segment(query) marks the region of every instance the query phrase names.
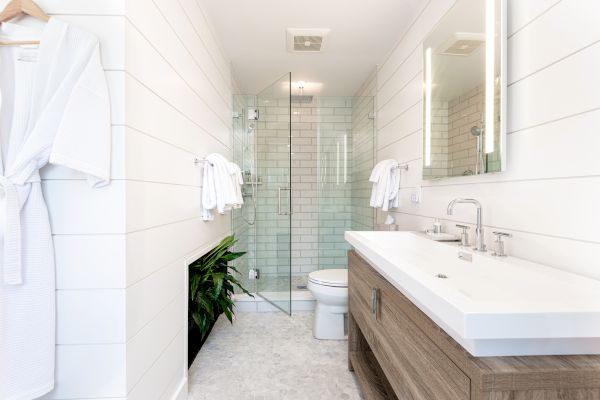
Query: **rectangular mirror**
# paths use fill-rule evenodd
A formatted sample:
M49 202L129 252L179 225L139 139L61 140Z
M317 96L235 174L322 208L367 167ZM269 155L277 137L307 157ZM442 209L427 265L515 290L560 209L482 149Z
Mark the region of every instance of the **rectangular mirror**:
M424 66L424 109L423 134L424 138L423 179L430 179L481 174L504 171L506 166L506 0L458 0L425 39L423 46Z

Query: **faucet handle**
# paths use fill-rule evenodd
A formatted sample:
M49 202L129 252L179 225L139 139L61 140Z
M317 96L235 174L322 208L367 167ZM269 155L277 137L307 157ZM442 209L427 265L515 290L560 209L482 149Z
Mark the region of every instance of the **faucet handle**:
M514 235L508 233L497 231L496 231L492 234L496 236L496 240L494 241L495 249L492 255L498 257L506 257L505 249L504 245L503 238L512 238L513 236Z
M469 240L468 231L470 228L469 226L458 224L455 226L461 229L462 229L460 240L461 244L461 246L469 246Z

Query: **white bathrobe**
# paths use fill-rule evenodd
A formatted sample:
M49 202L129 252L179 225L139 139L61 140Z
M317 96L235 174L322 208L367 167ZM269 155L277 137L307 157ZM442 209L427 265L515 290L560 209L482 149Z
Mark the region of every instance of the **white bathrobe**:
M0 232L4 241L0 244L0 400L27 400L39 397L53 389L55 357L55 270L52 238L47 210L41 187L39 169L50 163L64 166L85 173L94 187L108 184L110 167L110 110L107 86L100 60L98 40L90 34L52 17L41 31L10 23L0 24L0 38L4 40L39 39L40 47L26 48L16 46L0 48L0 88L2 105L0 119L1 142L0 205Z

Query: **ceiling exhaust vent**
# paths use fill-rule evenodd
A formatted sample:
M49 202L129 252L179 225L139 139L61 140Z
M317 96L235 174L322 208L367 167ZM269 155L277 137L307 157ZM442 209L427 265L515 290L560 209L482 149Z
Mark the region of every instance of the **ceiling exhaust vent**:
M472 54L485 43L485 34L479 33L472 33L456 32L442 45L440 54L445 55L466 57Z
M319 52L324 51L325 39L330 30L326 29L303 29L287 28L287 47L288 51L296 53L299 52Z

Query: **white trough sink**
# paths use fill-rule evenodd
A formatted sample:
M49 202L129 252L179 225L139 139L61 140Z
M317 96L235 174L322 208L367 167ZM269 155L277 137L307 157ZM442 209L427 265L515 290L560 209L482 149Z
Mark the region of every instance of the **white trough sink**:
M600 281L512 257L497 258L488 253L481 254L454 244L436 242L414 232L346 232L345 239L382 275L469 352L477 357L490 356L592 354L600 354Z

